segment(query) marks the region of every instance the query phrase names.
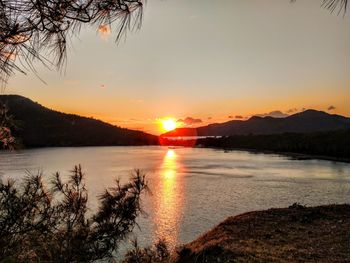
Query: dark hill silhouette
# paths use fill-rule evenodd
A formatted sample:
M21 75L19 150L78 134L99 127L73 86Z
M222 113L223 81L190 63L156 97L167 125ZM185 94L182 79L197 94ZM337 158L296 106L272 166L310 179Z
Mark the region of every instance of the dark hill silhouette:
M43 147L66 146L98 146L121 145L152 145L158 143L158 137L139 131L131 130L122 128L91 118L82 117L77 115L63 113L49 109L24 97L16 95L0 95L0 102L7 104L9 111L16 123L16 127L14 131L15 138L18 138L25 147Z
M235 120L219 124L217 123L197 128L182 128L163 134L162 136L167 137L192 136L195 134L199 136L219 136L242 135L254 134L255 135L291 133L309 133L327 131L341 130L350 129L350 118L338 115L330 114L321 111L311 110L307 110L284 118L262 117L254 116L245 121L239 120Z

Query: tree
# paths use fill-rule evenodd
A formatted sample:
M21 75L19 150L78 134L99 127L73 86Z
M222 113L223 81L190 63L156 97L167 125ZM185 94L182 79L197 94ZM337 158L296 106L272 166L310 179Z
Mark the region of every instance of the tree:
M2 148L11 149L15 148L15 139L13 135L12 134L11 129L13 128L14 124L13 118L8 114L8 109L6 105L1 103L0 104L0 149L2 145Z
M63 181L59 173L56 173L52 179L50 191L43 182L43 174L28 175L19 187L12 181L0 181L0 262L92 262L98 260L104 260L113 259L120 243L133 229L136 224L135 219L142 211L140 201L141 195L148 189L144 174L136 169L129 183L123 185L117 180L115 186L105 191L100 197L100 206L98 211L91 216L87 216L88 206L87 208L88 194L84 182L84 175L80 166L76 166L72 171L67 181Z
M120 262L125 263L166 263L170 262L170 254L167 245L164 240L160 240L151 247L141 248L138 245L136 239L133 243L133 248L129 250L126 254L124 259Z

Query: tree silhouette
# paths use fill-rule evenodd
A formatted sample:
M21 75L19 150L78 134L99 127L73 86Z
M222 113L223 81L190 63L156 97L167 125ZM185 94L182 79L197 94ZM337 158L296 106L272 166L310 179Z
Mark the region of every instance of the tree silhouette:
M332 11L332 12L337 10L337 8L339 12L344 11L344 13L346 12L348 3L348 0L322 0L322 6Z
M8 109L7 105L0 102L0 148L11 149L15 148L15 142L16 142L11 130L14 126L14 122L12 117L8 113Z
M43 174L28 175L19 187L12 181L0 181L0 262L92 262L98 260L106 260L113 259L120 243L133 229L136 223L135 219L141 212L140 197L147 188L145 177L139 170L135 171L129 183L123 185L117 180L115 186L105 191L100 197L100 206L97 212L87 217L88 206L87 208L88 194L84 182L84 175L80 166L76 166L72 171L67 181L63 181L59 173L55 173L49 191L43 181Z

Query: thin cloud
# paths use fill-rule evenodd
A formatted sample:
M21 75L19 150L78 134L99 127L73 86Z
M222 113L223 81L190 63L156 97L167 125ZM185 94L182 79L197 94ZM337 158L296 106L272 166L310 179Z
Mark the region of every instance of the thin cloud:
M187 126L191 126L193 125L202 123L202 120L200 119L198 119L190 117L186 117L185 119L180 119L176 121L184 124Z
M286 111L288 114L292 114L297 112L300 111L296 108L292 108Z
M254 116L263 117L267 117L280 118L284 118L290 115L285 113L284 113L279 110L274 110L276 111L272 111L268 113L259 114L255 114Z
M244 117L240 115L236 115L235 118L238 119L243 119Z
M336 107L332 105L328 107L327 110L330 111L337 109L336 108Z

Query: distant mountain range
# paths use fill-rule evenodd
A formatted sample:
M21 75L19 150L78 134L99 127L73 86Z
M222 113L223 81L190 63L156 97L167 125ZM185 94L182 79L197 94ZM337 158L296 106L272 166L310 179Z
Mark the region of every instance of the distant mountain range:
M310 109L299 113L294 114L284 118L262 117L254 116L247 120L235 120L222 123L217 123L195 128L179 128L167 133L161 135L163 137L199 136L219 136L242 135L264 135L271 134L294 133L308 133L338 130L345 130L350 129L350 118L338 115L330 114L320 111Z
M10 113L15 121L15 125L14 134L25 147L44 147L67 146L105 146L128 145L153 145L158 144L158 137L139 131L121 128L92 118L83 117L76 115L63 113L49 109L24 97L16 95L0 95L0 102L7 104Z
M92 118L88 118L72 114L67 114L52 110L45 107L24 97L16 95L0 95L0 102L7 104L9 109L9 113L13 116L16 126L13 132L17 139L26 147L44 147L67 146L106 146L129 145L155 145L159 144L158 137L144 132L127 129L112 125ZM219 136L242 135L261 135L289 133L310 133L326 131L345 130L350 130L350 118L342 116L314 110L307 110L284 118L262 117L255 116L247 120L235 120L223 123L218 123L196 128L179 128L160 136L164 137L199 136Z

